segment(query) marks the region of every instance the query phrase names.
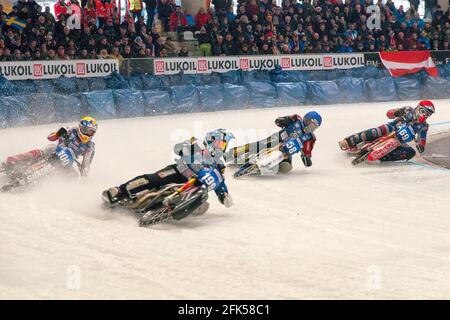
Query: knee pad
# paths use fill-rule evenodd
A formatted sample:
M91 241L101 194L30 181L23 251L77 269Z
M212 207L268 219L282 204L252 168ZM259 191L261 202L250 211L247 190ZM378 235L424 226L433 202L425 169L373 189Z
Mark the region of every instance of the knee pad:
M42 157L44 155L44 151L40 149L35 149L30 151L30 155L34 158L37 158L35 159Z
M127 192L131 195L138 192L135 190L149 183L150 182L147 178L143 177L141 177L137 179L131 181L126 184L126 188Z
M416 151L412 148L408 148L405 152L406 158L406 160L410 160L411 159L416 155Z
M285 174L291 171L292 169L293 168L291 163L286 161L280 162L278 172L284 174Z

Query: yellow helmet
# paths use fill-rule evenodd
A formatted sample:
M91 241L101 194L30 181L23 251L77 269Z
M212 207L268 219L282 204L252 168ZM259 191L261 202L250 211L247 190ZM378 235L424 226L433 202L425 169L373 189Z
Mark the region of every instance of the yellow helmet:
M78 129L78 135L82 143L88 143L96 133L98 126L97 122L94 118L90 117L86 117L82 118L79 124Z

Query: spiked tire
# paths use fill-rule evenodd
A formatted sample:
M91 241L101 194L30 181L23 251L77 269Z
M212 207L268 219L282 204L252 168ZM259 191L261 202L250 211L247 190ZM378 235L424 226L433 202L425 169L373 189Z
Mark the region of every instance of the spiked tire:
M170 219L172 215L168 207L162 207L145 213L139 220L139 226L144 227L148 227L156 224L161 223Z
M147 212L143 214L139 220L139 225L143 227L147 227L172 219L176 220L180 220L188 216L200 208L206 203L208 197L207 193L200 192L192 198L175 206L173 209L165 205L161 207L156 208ZM208 205L204 211L206 211L209 207Z
M365 161L366 161L367 158L370 152L366 151L365 152L360 155L359 155L354 159L353 159L351 163L353 164L351 165L356 165Z
M249 165L245 165L239 168L239 170L234 173L233 176L235 178L239 178L244 176L255 175L259 174L259 169L257 165L256 164L253 164Z

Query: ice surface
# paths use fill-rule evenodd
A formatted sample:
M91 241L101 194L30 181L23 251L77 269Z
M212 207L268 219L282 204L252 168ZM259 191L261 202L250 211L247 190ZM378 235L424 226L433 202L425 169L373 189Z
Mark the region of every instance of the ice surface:
M386 108L407 105L408 101L386 103L315 107L311 106L163 116L158 117L102 121L95 139L97 150L90 177L74 182L57 179L22 194L0 194L0 298L123 298L214 299L393 298L450 298L450 171L415 162L394 164L351 166L349 157L339 150L337 141L354 132L386 122ZM222 127L231 129L241 142L268 134L276 129L273 121L276 116L297 113L303 114L314 108L323 115L323 126L317 130L317 142L313 152L313 167L305 169L299 157L294 158L294 172L283 176L234 180L231 171L227 171L227 180L235 205L227 210L211 194L211 209L203 216L160 225L150 229L139 228L135 219L127 215L108 212L100 208L101 190L145 172L152 172L172 162L173 143L194 134L200 137L207 129ZM47 134L57 125L0 130L0 157L45 145ZM436 100L437 113L431 120L431 133L450 129L450 100Z

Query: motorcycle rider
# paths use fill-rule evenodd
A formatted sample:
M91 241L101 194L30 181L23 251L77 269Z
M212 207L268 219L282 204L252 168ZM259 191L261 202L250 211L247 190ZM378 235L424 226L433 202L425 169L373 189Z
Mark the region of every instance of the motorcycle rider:
M279 117L275 119L275 124L279 127L283 129L262 140L233 148L226 154L225 158L228 163L232 163L240 165L249 164L250 158L263 150L272 148L282 143L286 143L294 140L299 137L303 145L301 152L301 157L303 164L307 167L312 166L312 152L316 139L314 132L322 124L322 117L315 111L311 111L305 114L303 118L297 114ZM289 173L292 169L292 155L285 153L285 159L279 164L277 173ZM286 129L292 127L292 131Z
M95 153L95 144L92 139L98 128L98 123L94 118L86 116L81 119L78 126L68 127L62 127L57 131L50 133L47 138L50 142L58 142L47 145L44 149L35 149L16 155L7 157L5 162L1 165L6 172L19 164L30 162L34 162L52 154L58 146L63 146L72 149L76 157L81 157L83 158L79 168L81 176L87 176Z
M416 144L416 148L419 153L423 153L425 149L428 129L430 127L426 121L435 111L435 107L431 100L424 100L419 102L415 109L409 106L387 110L387 117L394 120L380 126L366 130L350 136L340 141L339 146L344 151L356 151L363 144L374 141L383 136L387 136L399 126L403 124L412 126L416 135L415 140ZM404 144L387 155L381 158L380 161L395 161L412 159L416 154L415 150L406 144Z
M225 169L225 165L221 159L227 147L230 140L235 137L224 129L216 129L215 131L208 132L202 142L195 137L177 144L174 147L174 153L178 156L175 160L175 163L153 173L138 176L124 183L119 186L113 187L103 192L103 197L107 204L111 206L122 200L135 198L138 193L143 191L161 187L168 184L175 183L185 183L195 176L199 181L206 175L214 176L215 182L214 190L220 202L227 207L232 206L232 199L228 192L223 175Z

